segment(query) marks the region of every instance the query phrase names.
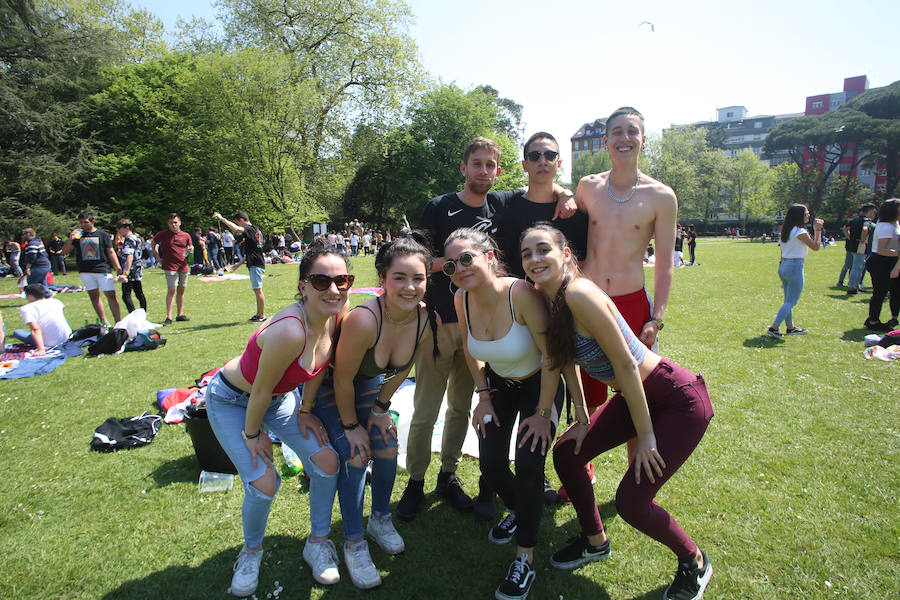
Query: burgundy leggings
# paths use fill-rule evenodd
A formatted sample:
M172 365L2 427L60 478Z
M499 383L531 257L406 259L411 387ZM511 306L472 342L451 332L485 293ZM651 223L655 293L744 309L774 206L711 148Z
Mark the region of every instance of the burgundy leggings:
M630 465L616 492L616 506L618 514L635 528L672 549L680 561L689 561L696 554L697 546L668 512L653 501L658 491L686 460L701 440L713 415L713 410L704 380L667 359L662 359L643 383L659 452L666 464L662 477L656 476L653 484L642 474L640 485L635 484L634 471ZM558 444L553 453L555 468L575 508L582 531L586 535L593 535L604 531L585 465L595 457L634 438L636 434L629 410L622 393L617 393L592 415L589 429L579 454L574 454L575 441Z

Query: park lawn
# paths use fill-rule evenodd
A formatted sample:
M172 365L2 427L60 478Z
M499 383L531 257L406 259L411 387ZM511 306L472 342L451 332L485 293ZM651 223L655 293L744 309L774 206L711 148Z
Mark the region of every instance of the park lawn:
M809 335L775 340L763 335L781 302L777 245L701 237L696 254L703 266L677 269L661 342L663 354L706 376L716 415L696 452L657 497L709 555L715 573L707 593L708 598L887 598L900 591L900 471L899 364L866 361L862 355L867 294L850 297L834 285L845 254L841 245L809 254L806 286L796 311L796 324L810 329ZM192 321L161 329L169 344L155 351L89 359L76 356L51 374L28 379L0 381L0 545L0 598L224 598L241 540L241 489L222 494L197 494L199 469L183 425L166 425L150 446L106 455L88 451L93 430L109 416L131 416L153 409L156 389L189 385L197 376L239 354L254 326L246 321L255 308L248 281L205 283L190 278L185 309ZM315 585L300 555L308 529L308 504L297 477L285 479L270 518L257 598L284 586L279 598L488 598L504 576L515 549L488 543L488 526L434 501L412 523L397 523L408 547L404 554L390 558L373 545L372 555L385 580L380 588L366 593L355 589L342 566L343 582L331 589ZM626 465L623 448L597 458L596 494L612 544L612 558L569 573L550 569L547 556L578 531L570 504L545 510L537 553L537 577L531 598L659 598L674 574L672 553L618 519L612 499ZM292 301L296 288L296 265L270 266L264 284L269 314ZM161 321L165 285L161 270L144 271L151 320ZM61 296L73 327L94 318L86 293ZM375 284L372 257L353 259L358 286ZM5 299L0 304L8 330L23 326L17 308L24 301ZM477 461L464 457L459 474L470 492L476 492ZM332 538L341 545L340 515L336 505ZM393 498L398 500L408 478L401 469ZM433 488L438 464L434 459L425 488ZM14 292L14 280L0 280L0 293ZM77 274L60 279L76 284Z

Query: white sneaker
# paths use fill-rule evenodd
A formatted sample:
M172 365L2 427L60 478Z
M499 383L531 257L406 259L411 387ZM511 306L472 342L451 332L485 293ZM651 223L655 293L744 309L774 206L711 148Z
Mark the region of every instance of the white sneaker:
M382 518L370 515L367 525L366 532L367 536L375 541L382 550L391 555L396 555L405 551L405 544L403 539L396 530L389 516Z
M318 583L326 585L332 585L340 582L340 576L338 568L338 558L335 546L331 540L327 540L320 542L315 542L308 539L306 543L302 554L305 561L311 568L313 577Z
M367 542L364 540L353 543L350 546L344 545L344 557L346 565L352 581L356 586L362 589L368 589L376 587L382 583L380 574L372 562L369 551Z
M263 549L253 551L249 550L244 546L241 550L234 565L234 573L229 591L233 596L242 597L250 596L257 588L258 584L259 570L263 554Z

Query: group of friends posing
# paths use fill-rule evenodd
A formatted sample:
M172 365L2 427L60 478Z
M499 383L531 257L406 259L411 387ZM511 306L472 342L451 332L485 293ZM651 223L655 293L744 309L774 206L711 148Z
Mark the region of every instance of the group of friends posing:
M516 556L494 594L499 599L526 599L534 582L546 454L552 449L554 466L578 516L579 534L549 558L555 568L572 569L610 556L611 547L593 494L591 459L613 447L628 444L629 465L616 494L617 512L626 522L671 549L679 564L664 599L700 599L713 573L708 557L654 498L659 490L689 457L708 427L713 411L703 379L653 352L671 285L677 202L671 189L639 172L636 162L645 142L643 117L633 108L622 108L608 117L606 143L613 169L581 180L575 201L553 182L560 164L557 140L538 132L525 143L523 166L530 179L527 191L489 192L499 172L500 148L490 139L476 138L466 147L460 167L465 189L433 199L424 209L420 230L380 247L375 263L383 293L348 312L348 294L353 282L346 254L327 244L313 243L299 264L298 301L276 313L252 334L243 353L226 364L210 382L206 397L211 427L238 470L244 486L243 517L244 544L235 563L230 593L246 597L257 588L268 511L282 480L273 464L271 432L300 456L309 477L310 534L302 554L317 582L328 585L340 582L339 554L329 538L333 500L338 495L344 530L343 562L354 585L373 588L382 582L369 551L367 537L389 555L404 552L405 542L394 526L389 502L397 472L398 434L389 412L391 398L415 363L417 379L407 449L408 484L396 508L400 519L413 519L422 503L433 429L446 390L447 399L437 492L459 511L473 511L474 504L455 475L468 426L478 432L481 476L479 501L498 493L508 512L489 532L489 542L500 544L516 539ZM642 255L652 235L664 255L656 265L653 305L644 288ZM575 422L556 440L564 393L563 380L574 405ZM367 464L371 464L371 513L365 523L363 511ZM510 468L508 454L516 418L515 474ZM616 393L607 400L607 385Z

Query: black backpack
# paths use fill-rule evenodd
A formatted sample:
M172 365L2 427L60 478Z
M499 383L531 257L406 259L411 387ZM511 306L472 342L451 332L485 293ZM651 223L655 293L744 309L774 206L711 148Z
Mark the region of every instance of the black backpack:
M145 411L141 416L121 418L110 417L100 426L96 429L90 445L92 450L104 452L111 452L119 449L139 447L151 443L158 432L163 418Z
M120 328L111 330L88 347L88 355L95 356L105 354L115 354L121 349L128 339L128 332L124 329Z

